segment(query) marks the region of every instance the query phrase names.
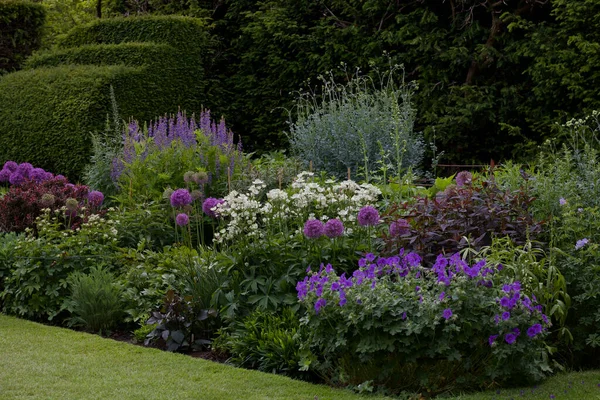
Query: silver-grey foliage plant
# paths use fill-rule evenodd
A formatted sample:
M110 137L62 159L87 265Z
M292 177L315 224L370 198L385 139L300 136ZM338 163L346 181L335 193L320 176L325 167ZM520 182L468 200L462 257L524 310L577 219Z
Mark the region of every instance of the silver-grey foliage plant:
M295 122L289 122L290 130L288 137L293 153L318 170L324 171L339 178L347 177L349 169L353 178L359 177L368 181L378 169L384 171L389 175L401 176L409 168L414 170L422 161L424 150L422 135L413 131L416 111L411 102L412 96L417 84L402 81L398 84L393 80L396 73L403 70L403 66L394 66L386 73L380 76L378 86L369 76L361 75L359 69L345 85L336 83L331 72L328 78L321 76L322 92L318 97L315 93L302 92L298 95L295 106Z

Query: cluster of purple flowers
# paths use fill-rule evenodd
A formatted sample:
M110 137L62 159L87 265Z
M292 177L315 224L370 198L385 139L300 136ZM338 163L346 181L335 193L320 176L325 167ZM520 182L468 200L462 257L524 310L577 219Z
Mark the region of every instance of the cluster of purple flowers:
M509 321L511 317L511 311L515 310L521 307L528 311L529 315L541 318L545 326L550 326L550 322L547 316L542 313L542 306L538 304L534 294L531 298L521 292L521 286L520 282L516 281L511 284L504 284L502 287L503 297L497 300L502 311L500 315L495 315L494 320L497 326L502 321ZM504 334L504 341L509 344L514 344L521 333L520 329L515 327ZM536 322L529 327L526 333L529 338L534 338L545 331L543 325ZM491 335L487 340L491 347L502 333Z
M179 112L176 116L170 117L166 116L148 124L146 133L135 120L130 122L123 136L123 151L121 156L114 159L112 163L111 178L116 182L125 170L127 164L132 162L136 159L144 160L149 153L146 147L139 155L135 144L151 138L153 145L159 151L170 147L173 142L179 142L188 148L197 146L199 142L196 131L200 130L206 138L207 142L214 146L218 146L223 152L227 154L232 168L237 156L241 157L242 144L241 140L235 145L233 132L227 128L223 117L218 124L212 120L210 110L204 110L197 121L194 115L188 119L185 113ZM208 184L212 176L208 173L206 176L200 175L195 178L199 180L205 180ZM219 163L220 159L216 156L215 161L218 175L220 167ZM206 165L209 160L199 160Z
M360 226L374 226L380 223L380 216L378 210L372 206L366 206L361 208L357 216L357 220Z
M224 203L224 200L210 197L203 202L202 207L203 212L212 218L217 218L218 216L216 210L215 212L215 207L220 204Z
M443 283L447 286L450 285L452 278L458 275L463 274L471 279L480 278L479 283L485 286L491 287L492 283L491 280L485 280L486 277L494 273L493 269L486 266L486 260L481 260L471 267L461 258L459 253L457 253L448 258L441 254L437 258L435 263L432 268L437 275L437 281Z
M104 196L102 192L98 191L90 191L88 195L88 201L91 206L97 208L101 206L104 200Z
M346 290L351 287L358 286L369 283L372 289L375 287L377 278L386 275L396 274L401 277L406 276L411 269L420 265L422 259L415 253L404 254L403 248L398 256L376 258L375 254L369 253L363 258L359 260L359 269L355 270L351 278L344 273L338 277L329 263L326 267L322 264L318 273L313 273L310 269L307 269L307 275L303 281L299 281L296 286L299 300L301 301L305 299L310 292L314 293L317 297L314 307L317 314L326 306L327 302L323 295L328 283L328 288L332 293L336 293L339 298L338 306L344 306L346 303Z
M54 178L53 174L44 170L41 168L34 168L32 164L28 163L24 163L18 164L13 161L7 161L3 166L3 167L0 171L0 183L4 183L8 182L9 184L18 186L28 180L31 180L40 183ZM60 174L56 177L62 177Z
M194 201L190 193L187 189L177 189L171 194L170 199L170 203L172 207L176 208L180 208L190 204Z
M345 228L343 222L338 219L331 219L324 223L322 221L315 219L310 219L305 222L303 230L305 236L310 239L317 239L324 235L331 239L336 238L342 236Z

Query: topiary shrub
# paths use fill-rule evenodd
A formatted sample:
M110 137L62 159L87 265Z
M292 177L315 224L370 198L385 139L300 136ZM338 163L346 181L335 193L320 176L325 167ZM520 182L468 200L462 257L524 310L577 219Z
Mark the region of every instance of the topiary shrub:
M46 16L44 7L42 5L26 1L14 1L10 0L0 2L0 75L4 72L10 72L19 69L24 59L40 46L42 30Z
M75 29L61 41L56 49L32 57L25 70L5 76L0 83L0 162L9 159L31 162L43 168L67 175L72 179L78 179L89 158L91 151L91 133L102 130L111 110L110 87L114 87L114 94L122 117L149 120L166 113L176 113L179 109L200 110L205 98L204 70L202 60L209 56L208 48L209 36L203 23L197 19L181 17L142 17L101 20Z

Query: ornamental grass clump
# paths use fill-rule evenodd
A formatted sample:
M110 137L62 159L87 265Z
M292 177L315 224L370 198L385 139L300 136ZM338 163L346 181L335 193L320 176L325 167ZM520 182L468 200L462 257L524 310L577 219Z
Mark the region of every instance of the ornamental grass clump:
M296 285L299 301L307 310L301 321L309 335L304 347L305 355L302 365L322 375L332 384L357 385L367 382L395 393L406 390L436 394L455 389L479 388L505 384L518 384L542 379L550 370L544 340L551 325L535 297L523 292L519 282L509 280L494 266L487 265L484 259L470 266L457 254L450 257L439 256L433 267L425 267L419 255L401 250L399 254L389 257L378 257L370 253L359 261L359 268L352 273L338 275L330 264L315 271L308 270L308 275Z

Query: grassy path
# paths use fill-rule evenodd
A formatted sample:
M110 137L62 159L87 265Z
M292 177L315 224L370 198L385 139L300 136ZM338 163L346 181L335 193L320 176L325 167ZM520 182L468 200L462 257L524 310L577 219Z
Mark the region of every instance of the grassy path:
M240 369L178 354L168 353L153 349L144 348L101 338L97 336L38 324L0 315L0 400L27 399L116 399L120 400L141 399L239 399L243 400L266 399L304 399L308 400L343 399L384 399L376 396L362 397L349 392L293 380L281 376ZM560 399L571 400L600 400L600 370L576 373L560 374L535 387L495 391L444 398L448 400Z

